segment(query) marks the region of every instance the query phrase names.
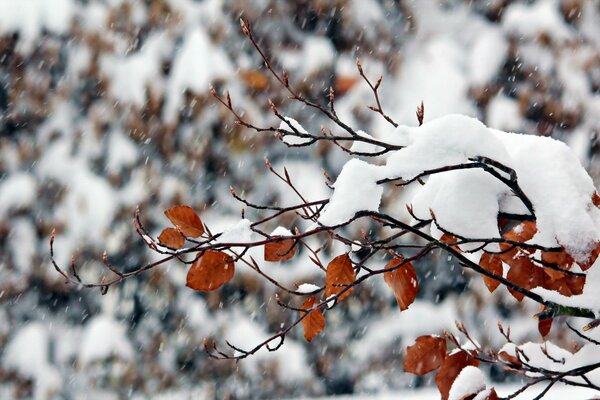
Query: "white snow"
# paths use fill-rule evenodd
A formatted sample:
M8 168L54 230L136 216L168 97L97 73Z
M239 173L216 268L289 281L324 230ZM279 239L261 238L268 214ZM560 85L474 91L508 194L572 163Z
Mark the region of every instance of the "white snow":
M99 315L91 320L84 328L82 340L80 345L78 362L83 366L85 366L96 361L100 361L113 356L126 360L132 360L134 353L133 349L126 335L124 324L123 325L108 315Z
M472 366L467 366L461 370L461 371L453 383L450 390L448 400L461 400L471 395L480 393L486 389L486 383L484 374L479 368Z
M382 186L376 184L377 178L377 167L357 159L351 159L344 166L333 186L335 190L326 208L319 218L319 222L324 225L329 226L337 225L346 221L353 217L357 212L362 210L373 211L378 211L381 197L383 190Z
M298 286L296 290L297 291L303 293L311 293L316 291L320 289L320 287L314 284L308 283L303 283L299 285Z
M292 133L289 135L284 135L282 139L283 142L290 145L299 145L307 143L311 141L311 138L305 138L292 135L297 132L301 134L309 134L302 126L299 122L292 118L288 117L284 117L285 121L280 122L279 129Z
M32 205L37 195L37 184L35 179L31 174L23 172L18 172L12 174L0 181L0 217L6 215L7 212L13 209L24 208Z

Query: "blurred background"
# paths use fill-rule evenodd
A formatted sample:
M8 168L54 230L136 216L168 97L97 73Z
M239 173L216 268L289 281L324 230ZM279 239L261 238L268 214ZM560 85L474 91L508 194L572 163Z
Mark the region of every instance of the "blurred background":
M49 234L57 228L56 260L65 267L74 253L83 280L99 281L104 273L100 257L105 249L112 263L125 271L155 259L130 225L137 204L141 206L143 223L155 234L168 224L162 210L176 204L192 205L213 232L239 221L242 205L230 197L229 185L257 202L291 205L298 200L264 168L265 156L279 169L287 165L294 182L312 201L329 195L321 169L335 177L349 155L324 143L309 149L289 149L270 134L257 134L234 124L231 114L211 97L208 84L231 92L234 105L249 120L261 126L276 124L266 100L316 134L322 126L337 129L320 115L287 100L287 94L266 72L258 55L239 30L240 16L251 22L256 37L277 68L286 68L294 85L307 96L325 105L329 86L335 87L337 112L343 121L376 137L392 129L386 121L365 107L374 103L369 87L360 79L354 60L359 57L371 81L383 74L382 99L384 110L403 125L416 125L415 108L423 100L426 121L452 112L475 116L493 128L556 137L572 147L597 183L600 175L598 132L600 128L600 2L577 0L512 1L508 0L289 0L0 0L0 399L189 399L233 399L366 394L432 385L431 377L415 377L402 373L402 349L420 334L440 333L461 319L484 346L502 343L496 322L510 323L515 340L539 340L534 305L516 303L504 289L489 296L480 278L465 274L444 256L432 257L416 266L422 283L418 301L402 314L382 281L369 282L327 317L327 331L308 345L297 330L278 353L263 353L239 363L210 360L202 348L204 338L228 339L247 349L293 317L274 304L275 288L241 265L233 282L216 292L198 293L185 288L185 266L168 264L111 288L107 294L66 285L49 263ZM290 287L303 282L321 283L323 276L300 259L271 267L269 271ZM384 198L387 207L405 218L401 191L393 191ZM487 369L493 382L509 379L501 370ZM552 331L553 341L569 343L561 331ZM286 220L284 226L302 225L302 221Z

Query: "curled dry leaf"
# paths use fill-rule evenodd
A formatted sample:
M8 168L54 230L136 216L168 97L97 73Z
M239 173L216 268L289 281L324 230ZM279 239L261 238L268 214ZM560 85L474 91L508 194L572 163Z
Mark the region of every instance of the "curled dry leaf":
M290 259L295 255L297 248L293 239L281 239L283 240L267 243L264 247L264 257L265 261L273 262L286 261Z
M463 351L458 351L448 356L443 360L441 367L436 375L435 380L443 400L448 400L450 390L454 381L465 366L472 366L479 367L480 362L469 354Z
M501 258L496 255L488 253L484 253L481 258L479 263L482 268L498 276L503 276L503 266ZM499 286L500 282L490 277L483 276L484 283L490 292L494 292L497 287Z
M455 251L462 252L459 246L457 245L452 245L455 243L459 241L459 239L453 235L446 233L445 233L440 237L439 241L450 245Z
M408 262L394 270L384 273L384 281L393 291L398 304L402 311L406 310L414 301L418 292L419 288L416 271L415 270L411 263ZM390 269L396 267L404 262L404 258L396 258L388 263L385 267L385 269Z
M547 319L542 319L538 320L538 330L540 334L542 337L546 337L550 332L552 325L553 320L554 319L551 318Z
M199 217L191 207L183 205L179 205L171 208L165 211L165 215L180 232L187 237L195 238L201 236L204 232L204 227Z
M189 270L187 276L187 286L195 290L204 291L212 291L217 289L232 279L234 275L235 270L233 258L229 255L220 251L207 250L200 259L195 261Z
M423 375L435 370L441 366L444 359L445 359L447 347L445 338L430 336L419 336L413 345L407 347L404 362L404 371L418 375Z
M505 351L500 351L498 354L499 359L506 362L512 366L513 366L518 369L522 366L522 363L518 357L514 355L512 355Z
M310 342L314 339L313 338L323 331L325 327L326 321L321 310L320 309L316 309L308 313L309 314L302 320L302 324L304 331L304 336L307 341ZM311 296L305 300L302 306L303 309L309 309L313 307L317 302L315 297ZM306 312L301 312L302 315L306 314Z
M351 285L356 279L356 275L349 257L348 254L343 254L335 258L328 264L326 274L326 297L328 298L333 295L336 295L343 291L347 287L343 285ZM350 295L352 288L348 288L339 298L338 302Z
M158 237L159 243L162 245L172 249L179 249L183 247L185 243L185 239L183 235L176 229L172 228L165 228Z

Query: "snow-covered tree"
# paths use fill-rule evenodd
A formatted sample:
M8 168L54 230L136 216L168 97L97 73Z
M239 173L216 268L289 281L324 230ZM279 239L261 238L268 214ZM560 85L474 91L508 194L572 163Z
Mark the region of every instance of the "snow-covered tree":
M267 70L289 95L289 99L325 116L335 128L324 127L317 133L306 130L299 121L282 114L270 99L269 105L280 125L258 126L238 111L229 93L222 95L212 88L213 96L233 114L237 123L262 135L273 133L288 147L306 147L318 143L332 143L349 157L333 183L326 173L321 179L332 189L328 197L313 199L304 194L306 182L296 180L285 167L279 170L266 159L266 169L296 197L296 203L285 206L255 203L231 187L231 194L243 206L241 219L228 229L213 232L190 206L179 205L164 211L172 225L154 239L144 226L139 208L133 223L145 244L161 258L124 273L105 256L103 260L107 273L101 282L83 282L73 259L69 269L52 260L55 268L67 281L90 288L99 287L104 295L111 286L174 260L188 266L187 287L200 291L216 291L229 282L238 268L249 268L276 288L276 304L297 317L262 340L243 348L227 339L206 341L205 349L212 358L239 360L279 350L292 330L301 326L307 342L326 331L327 315L349 298L357 287L380 276L393 293L401 311L408 309L418 294L420 283L417 272L423 259L439 251L449 255L448 261L481 276L490 293L505 287L516 300L538 303L541 309L536 315L541 335L546 337L554 321L587 343L579 349L563 349L550 341L519 343L512 340L509 327L498 325L506 343L501 348L484 348L463 323L457 322L455 332L435 332L417 338L404 355L404 371L419 375L438 370L435 379L443 399L494 399L499 397L478 368L482 364L498 365L529 378L516 394L540 384L539 399L557 383L600 390L600 341L593 329L600 324L600 297L595 289L600 283L600 268L596 264L600 250L600 197L589 175L569 147L553 138L530 136L491 129L472 117L449 115L428 121L423 103L416 108L417 127L401 125L384 111L379 94L382 80L370 80L357 61L358 72L372 92L375 106L368 106L393 128L387 133L377 135L358 130L343 121L336 112L334 88L329 89L327 106L309 99L292 84L287 72L277 70L256 40L247 22L241 21L242 30L263 59ZM292 288L278 280L292 257L319 271L321 278ZM390 192L402 190L401 200L387 201ZM565 317L583 320L572 325ZM54 256L54 233L50 243Z

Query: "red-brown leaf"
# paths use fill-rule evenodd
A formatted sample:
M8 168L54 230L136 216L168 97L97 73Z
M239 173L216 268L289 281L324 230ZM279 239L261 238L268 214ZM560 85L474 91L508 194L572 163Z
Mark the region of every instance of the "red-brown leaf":
M440 367L446 356L447 345L444 338L432 336L419 336L412 346L407 346L406 353L404 360L404 371L418 375L424 375Z
M208 249L200 259L193 263L187 274L187 286L195 290L204 291L212 291L217 289L232 279L234 275L235 270L233 258L224 252L209 250Z
M164 212L166 216L176 228L180 230L184 236L195 238L201 236L204 232L204 227L199 217L191 207L183 205L179 205L169 209Z
M309 342L311 342L315 336L322 332L325 327L326 321L321 310L319 308L308 313L308 315L301 321L303 326L305 339ZM311 296L303 303L302 308L305 309L309 309L313 307L317 302L315 298ZM301 312L302 315L306 314L306 312Z
M406 310L414 301L418 292L419 288L416 271L415 270L411 263L407 263L396 269L385 273L384 274L384 281L393 291L398 304L402 311ZM385 268L387 269L395 267L405 261L401 258L396 258L388 263Z
M498 353L499 359L500 359L518 368L522 366L522 363L518 357L510 354L505 351L501 351Z
M159 243L164 246L174 249L179 249L183 247L185 243L185 239L183 235L176 229L172 228L165 228L158 237Z
M264 247L264 257L265 261L273 262L286 261L292 258L295 254L297 249L295 245L295 241L292 239L281 239L283 240L267 243Z
M436 375L435 380L443 400L447 400L448 398L450 389L454 381L465 366L472 366L479 367L480 362L472 357L464 351L459 351L446 357L443 362L440 369Z
M503 234L504 239L516 242L523 243L533 238L533 237L537 231L536 223L532 221L525 221L517 225ZM517 255L519 249L512 244L506 243L500 243L499 246L503 253L499 254L500 258L506 262L513 258Z
M498 276L503 276L503 267L502 260L496 255L488 253L484 253L481 258L479 263L482 268ZM490 292L494 292L495 289L499 286L500 282L490 277L483 276L484 283Z
M509 262L510 268L506 277L512 283L521 288L529 290L536 287L544 284L544 273L542 268L538 267L527 257L522 256L514 259ZM523 299L524 295L508 287L509 292L519 301Z
M551 329L553 320L551 317L550 319L548 319L538 320L538 330L542 337L546 337L549 333Z
M600 207L600 196L597 191L594 191L594 192L592 196L592 202L596 207Z
M589 255L587 260L584 262L578 262L578 264L581 268L581 269L585 271L589 269L594 263L600 254L600 242L598 242L595 247Z
M348 254L343 254L333 259L328 265L326 273L326 297L328 298L333 295L336 295L346 289L346 285L352 284L356 279L356 275L349 257ZM352 288L350 288L343 293L338 299L339 302L351 294Z

